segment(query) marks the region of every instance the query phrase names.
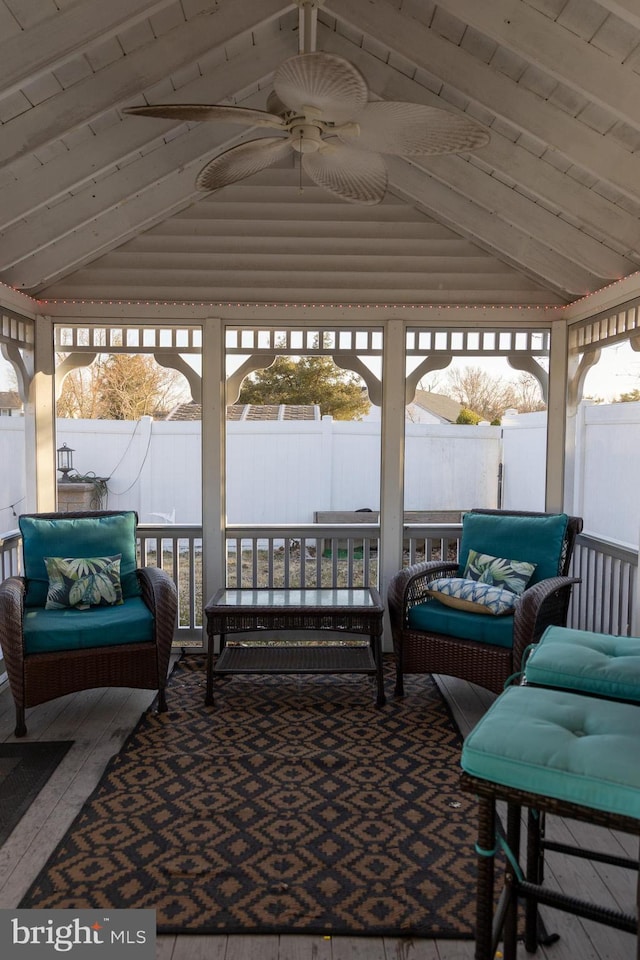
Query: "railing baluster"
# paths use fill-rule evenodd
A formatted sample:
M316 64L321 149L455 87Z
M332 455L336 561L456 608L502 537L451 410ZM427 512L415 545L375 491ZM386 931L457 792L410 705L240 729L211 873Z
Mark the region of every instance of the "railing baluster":
M270 586L378 586L379 524L284 524L270 526L238 525L228 526L226 539L227 583L230 587L255 586L266 576ZM574 585L569 614L569 625L627 636L632 630L638 559L637 551L581 533L577 539L571 574L582 578L582 583ZM145 525L138 527L138 551L141 563L153 562L170 570L178 586L181 615L175 641L198 643L202 641L203 606L206 601L202 594L202 527L193 525ZM461 524L408 524L404 526L405 562L413 563L439 554L444 560L457 555ZM22 555L20 534L16 529L0 537L0 571L2 579L22 575ZM279 573L274 543L285 541L283 561ZM346 542L348 553L340 558L339 547ZM290 551L291 541L300 543L300 550ZM243 574L243 554L249 568ZM362 542L362 559L355 554ZM323 543L330 554L323 558ZM306 558L314 549L316 557Z
M290 574L291 560L291 553L294 548L293 545L294 541L285 538L284 545L284 587L289 588L291 580ZM302 550L302 545L300 540L300 553ZM300 562L302 564L302 556Z
M254 539L252 542L252 584L257 585L259 581L258 576L258 542ZM240 558L240 562L242 565L242 552Z
M322 555L324 544L323 538L316 538L316 552L315 575L315 582L317 586L321 586L322 559Z

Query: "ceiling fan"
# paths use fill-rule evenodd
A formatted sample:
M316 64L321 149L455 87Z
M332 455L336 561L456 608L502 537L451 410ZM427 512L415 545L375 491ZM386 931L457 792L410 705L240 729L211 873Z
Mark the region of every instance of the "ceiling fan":
M387 170L382 154L410 157L465 152L484 146L489 140L489 134L480 124L444 110L415 103L398 101L368 101L368 85L357 68L341 57L315 50L318 7L324 0L295 0L300 9L300 52L284 62L276 69L266 111L229 105L165 104L125 108L123 113L187 121L213 120L276 129L279 135L246 141L223 152L208 163L197 176L196 186L202 190L213 191L253 175L295 152L299 155L302 170L319 186L347 201L363 204L378 204L384 197L387 185Z

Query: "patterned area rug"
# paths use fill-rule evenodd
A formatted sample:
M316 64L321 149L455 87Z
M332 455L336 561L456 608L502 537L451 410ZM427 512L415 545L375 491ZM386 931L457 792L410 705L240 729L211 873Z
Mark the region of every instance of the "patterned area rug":
M458 788L460 737L431 677L407 677L407 695L376 709L371 679L353 676L248 676L216 681L216 707L204 707L204 657L188 656L175 667L168 692L169 713L146 713L118 756L112 760L96 790L19 906L31 908L156 908L159 933L307 933L468 938L472 936L475 865L475 802ZM392 675L387 672L387 690L392 691Z

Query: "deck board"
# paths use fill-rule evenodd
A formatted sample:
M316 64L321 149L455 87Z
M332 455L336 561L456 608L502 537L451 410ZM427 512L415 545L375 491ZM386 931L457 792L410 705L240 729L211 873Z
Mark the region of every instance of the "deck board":
M279 937L279 949L278 960L308 960L312 958L316 960L333 960L332 953L332 942L330 938L326 938L319 936L292 935Z
M0 908L14 908L100 779L108 760L117 752L154 696L150 691L111 689L79 692L27 712L29 739L74 739L74 745L0 851ZM159 935L156 955L159 960L473 960L473 941L351 937L291 936ZM546 960L627 960L634 952L634 936L543 907L547 928L560 933L562 939L550 947L539 947L537 958ZM579 895L622 905L625 909L634 910L635 881L630 871L549 853L547 874L550 885L558 886L561 881L579 885ZM549 817L549 834L599 850L611 850L637 857L637 841L624 834ZM466 736L495 697L480 688L452 678L437 678L462 733ZM13 741L14 712L7 684L0 688L0 740ZM530 956L519 945L518 960Z

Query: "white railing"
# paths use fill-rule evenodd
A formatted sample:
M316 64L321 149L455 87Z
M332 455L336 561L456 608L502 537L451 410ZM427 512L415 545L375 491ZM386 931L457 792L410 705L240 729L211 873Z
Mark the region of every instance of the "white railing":
M179 645L201 643L203 620L202 577L202 528L198 525L150 525L144 524L137 527L138 545L138 557L140 565L159 566L170 574L178 588L178 621L175 642Z
M337 587L376 586L378 581L377 562L380 529L379 524L313 524L244 525L228 526L226 531L227 553L227 586L232 587Z
M0 537L0 582L9 577L22 575L22 561L21 538L18 529L7 532Z
M227 587L273 586L296 587L378 586L378 554L380 526L375 524L321 524L235 525L227 527ZM568 624L577 628L625 636L638 629L634 616L637 594L638 552L582 533L577 539L570 573L582 579L573 589ZM179 588L179 619L175 641L177 645L201 643L203 629L202 560L202 528L197 525L144 525L138 527L139 558L142 564L159 565L170 573ZM406 524L404 528L405 560L406 564L444 556L453 560L457 559L461 524ZM2 579L23 573L19 531L11 531L0 538L0 570Z
M635 615L637 590L638 564L638 552L590 535L580 534L577 538L571 566L572 575L581 578L582 582L574 587L569 614L569 621L575 628L599 632L609 633L619 636L633 635L638 629Z
M447 524L404 524L404 551L406 564L412 564L428 560L442 559L454 561L458 559L459 544L462 528L462 523L451 523Z

